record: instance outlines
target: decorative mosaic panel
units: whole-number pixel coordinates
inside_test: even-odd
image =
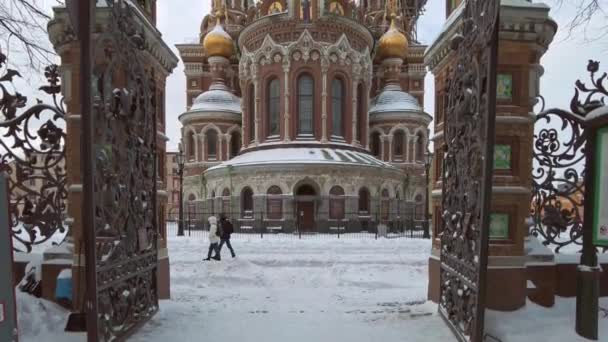
[[[511,100],[513,95],[513,79],[511,74],[497,74],[497,99],[502,100]]]
[[[508,239],[509,235],[509,215],[502,213],[492,213],[490,217],[490,239],[499,240],[504,240]]]
[[[501,170],[507,170],[511,169],[512,164],[511,163],[512,149],[510,145],[495,145],[494,158],[494,169]]]

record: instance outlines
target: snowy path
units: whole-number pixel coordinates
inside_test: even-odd
[[[399,239],[389,240],[327,238],[301,241],[290,238],[271,237],[263,240],[258,238],[238,239],[233,242],[238,258],[231,259],[227,250],[223,251],[224,259],[220,262],[202,262],[202,250],[206,248],[204,238],[170,238],[170,249],[172,284],[172,300],[162,302],[159,314],[130,340],[146,342],[175,340],[180,341],[301,341],[453,341],[450,332],[441,322],[436,313],[436,305],[425,303],[427,287],[427,261],[431,241]]]

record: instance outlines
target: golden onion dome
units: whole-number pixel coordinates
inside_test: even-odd
[[[391,22],[390,28],[385,32],[379,40],[378,45],[378,56],[380,59],[395,58],[405,59],[408,53],[409,43],[407,38],[397,27],[395,23],[395,16],[393,15]]]
[[[220,17],[218,14],[216,24],[214,28],[209,32],[208,32],[203,41],[203,46],[207,53],[208,57],[221,57],[230,58],[234,53],[234,44],[233,40],[229,34],[223,29],[220,23]]]

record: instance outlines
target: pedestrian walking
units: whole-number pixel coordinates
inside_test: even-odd
[[[218,255],[219,255],[224,244],[228,247],[230,251],[233,258],[236,256],[230,240],[232,234],[234,230],[233,225],[225,215],[221,215],[220,222],[221,230],[221,234]]]
[[[218,229],[217,220],[216,216],[211,216],[208,220],[210,226],[208,238],[210,243],[207,258],[203,261],[208,261],[212,258],[216,260],[221,260],[219,247],[220,237],[220,233]],[[212,257],[212,254],[215,250],[215,256]]]

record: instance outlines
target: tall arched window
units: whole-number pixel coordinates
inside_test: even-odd
[[[229,216],[231,212],[230,200],[231,200],[230,196],[230,191],[228,188],[224,188],[223,192],[222,193],[222,213]]]
[[[381,158],[381,148],[380,133],[378,132],[373,132],[371,138],[370,145],[370,149],[373,155],[377,157],[377,158]]]
[[[363,92],[363,85],[359,84],[357,88],[357,118],[356,135],[356,139],[362,144],[362,128],[365,124],[365,120],[364,105],[365,107]]]
[[[249,86],[248,111],[248,121],[247,123],[249,127],[249,141],[250,143],[255,141],[255,88],[253,84]]]
[[[206,135],[207,155],[207,159],[210,160],[217,160],[218,158],[218,135],[216,131],[212,129],[208,131],[207,131]]]
[[[298,135],[310,136],[314,133],[313,129],[314,113],[314,79],[308,74],[303,74],[298,79]]]
[[[188,197],[188,202],[186,205],[187,214],[186,216],[190,218],[192,218],[195,213],[195,205],[194,201],[196,201],[196,197],[194,194],[190,194]]]
[[[415,198],[415,219],[418,220],[423,220],[424,218],[424,202],[423,197],[421,194],[417,194]]]
[[[425,143],[423,134],[420,131],[417,135],[416,144],[416,161],[420,162],[424,161],[425,153]]]
[[[279,79],[275,78],[268,83],[267,94],[267,108],[268,112],[267,127],[267,136],[278,136],[280,133],[280,84]]]
[[[332,82],[332,92],[331,96],[332,102],[332,135],[338,137],[344,137],[343,123],[344,101],[344,90],[343,81],[335,77]]]
[[[242,144],[241,139],[241,135],[238,131],[234,131],[231,133],[230,148],[230,156],[233,157],[237,156],[240,151],[241,145]]]
[[[358,199],[358,209],[360,214],[364,214],[365,215],[369,214],[370,202],[370,197],[369,192],[366,188],[362,188],[359,190]]]
[[[388,189],[383,189],[381,193],[381,219],[385,221],[389,220],[390,204],[389,193]]]
[[[394,153],[393,159],[396,161],[403,161],[404,159],[404,151],[405,151],[404,147],[405,135],[403,131],[399,130],[394,134],[393,139],[393,155]]]
[[[335,186],[331,188],[329,195],[330,195],[330,219],[335,220],[343,220],[345,217],[345,205],[344,190],[339,186]]]
[[[196,159],[195,150],[196,140],[194,134],[194,132],[189,131],[187,134],[187,147],[186,145],[188,160],[194,160]]]
[[[242,190],[241,195],[241,209],[242,217],[245,218],[253,218],[253,191],[248,187],[247,187]]]
[[[271,186],[267,192],[267,215],[269,219],[280,219],[283,217],[282,206],[282,190],[277,186]]]

